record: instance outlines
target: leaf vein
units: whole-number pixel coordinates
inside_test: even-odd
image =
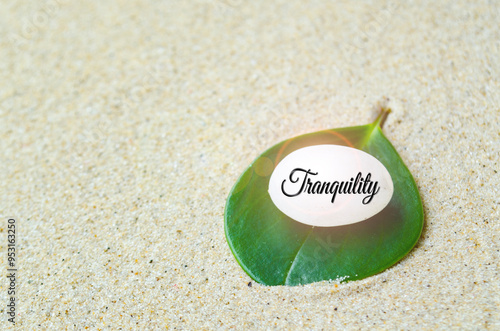
[[[288,279],[294,266],[296,261],[297,261],[297,257],[299,254],[305,243],[308,239],[312,232],[314,228],[315,227],[311,227],[309,231],[304,240],[295,254],[292,262],[286,273],[286,277],[284,281],[284,285],[287,285],[288,281]]]

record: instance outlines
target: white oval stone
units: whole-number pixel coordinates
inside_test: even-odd
[[[345,225],[363,221],[375,215],[384,209],[391,200],[394,188],[390,174],[381,162],[371,155],[358,149],[336,145],[315,145],[296,150],[285,157],[275,168],[270,178],[269,185],[269,193],[273,202],[279,210],[296,221],[313,226],[328,227]]]

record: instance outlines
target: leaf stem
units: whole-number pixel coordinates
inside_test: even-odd
[[[381,106],[380,113],[376,119],[373,123],[374,126],[380,126],[381,129],[383,125],[384,124],[387,117],[391,112],[391,110],[390,108],[382,107]]]

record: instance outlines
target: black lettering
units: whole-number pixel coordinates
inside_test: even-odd
[[[351,177],[349,181],[341,181],[325,182],[317,181],[313,182],[310,177],[318,175],[318,172],[311,171],[311,169],[307,170],[300,168],[296,168],[291,171],[288,179],[289,181],[288,185],[286,179],[282,181],[281,189],[284,195],[288,197],[294,197],[303,193],[308,194],[328,194],[332,195],[331,199],[331,203],[334,203],[337,194],[363,194],[367,195],[362,200],[363,205],[369,204],[380,190],[378,185],[378,181],[371,181],[371,173],[368,173],[365,179],[360,171],[355,177]],[[298,185],[289,185],[293,183]],[[287,188],[285,191],[285,184]]]
[[[304,173],[304,177],[300,189],[296,192],[298,193],[287,193],[284,188],[286,180],[282,181],[281,189],[284,195],[288,197],[292,197],[297,196],[303,192],[306,185],[306,183],[309,184],[309,190],[310,188],[310,179],[308,183],[307,181],[308,179],[307,175],[317,175],[317,173],[313,173],[310,169],[308,170],[303,169],[299,168],[295,168],[290,174],[289,179],[291,183],[296,183],[300,180],[300,175],[298,175],[294,181],[294,175],[296,172],[300,172]]]

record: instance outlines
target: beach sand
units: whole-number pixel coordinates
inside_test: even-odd
[[[500,329],[498,263],[499,259],[500,147],[500,2],[492,1],[393,2],[389,1],[252,1],[232,0],[93,2],[47,1],[2,1],[0,13],[0,193],[0,258],[3,274],[7,272],[7,229],[9,216],[16,220],[17,232],[16,320],[18,329],[72,330],[201,329]],[[253,282],[234,259],[224,236],[224,207],[231,188],[243,171],[262,151],[285,139],[325,129],[372,123],[381,104],[392,108],[383,130],[415,178],[424,204],[425,224],[420,241],[403,260],[381,273],[365,279],[341,284],[328,281],[295,287],[269,287]],[[7,313],[9,279],[0,278],[0,328],[12,328]]]

